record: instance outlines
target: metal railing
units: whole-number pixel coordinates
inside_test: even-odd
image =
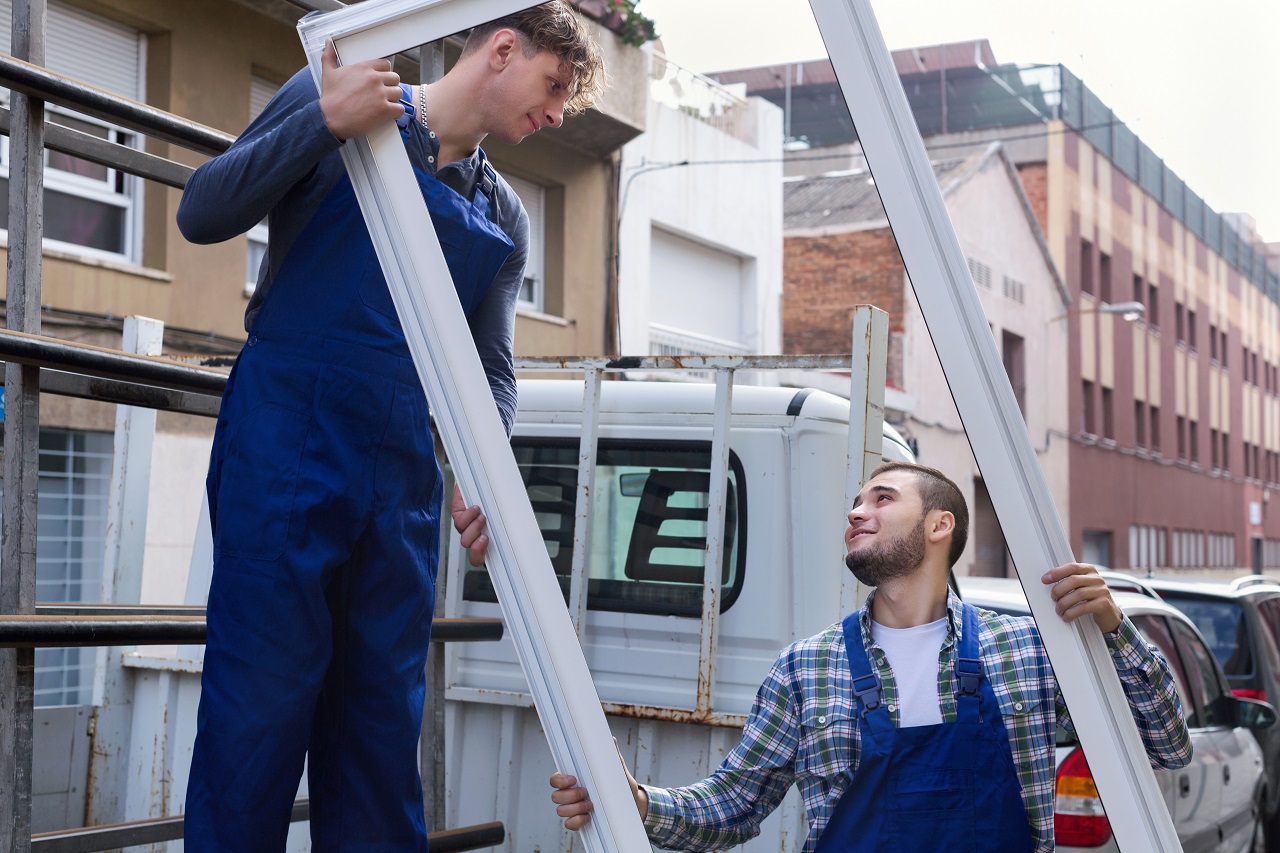
[[[30,848],[36,853],[82,853],[181,840],[183,836],[184,817],[171,817],[34,834]],[[505,828],[499,821],[469,827],[430,833],[428,837],[430,850],[434,853],[457,853],[501,844],[505,839]],[[308,821],[310,816],[309,799],[303,798],[295,801],[290,822]]]
[[[836,371],[848,373],[850,409],[845,492],[848,506],[864,477],[881,459],[888,320],[886,313],[865,304],[854,308],[853,354],[803,355],[659,355],[624,357],[517,357],[514,364],[518,372],[582,374],[584,383],[568,604],[578,636],[582,637],[587,615],[588,559],[596,490],[596,456],[601,417],[601,385],[605,374],[669,372],[713,377],[716,398],[711,413],[708,509],[699,638],[697,692],[691,707],[664,707],[604,702],[605,712],[619,716],[740,727],[746,723],[746,715],[714,710],[712,699],[716,681],[715,663],[719,641],[721,578],[725,544],[726,491],[729,478],[729,444],[735,376],[759,371],[790,372]],[[450,695],[460,698],[498,693],[493,689],[453,687]],[[451,580],[450,589],[460,586]]]
[[[43,605],[35,602],[36,548],[36,506],[41,392],[181,413],[215,417],[227,373],[210,367],[89,346],[40,335],[44,184],[42,159],[47,148],[171,187],[182,188],[194,169],[182,163],[85,134],[51,121],[43,106],[52,103],[202,154],[217,154],[229,147],[235,137],[167,112],[54,73],[43,67],[45,0],[13,0],[13,56],[0,54],[0,84],[11,91],[11,109],[0,109],[0,132],[10,136],[8,276],[5,309],[7,330],[0,334],[0,360],[5,361],[4,488],[3,501],[4,547],[0,577],[0,853],[104,850],[182,838],[181,816],[31,834],[35,647],[202,644],[207,630],[202,608],[131,605]],[[432,851],[471,850],[502,843],[506,833],[499,822],[432,833]],[[501,620],[437,620],[432,641],[496,640],[502,636]],[[443,817],[442,768],[436,766],[429,820],[437,826]],[[424,78],[441,72],[441,50],[431,48],[406,57],[423,62]],[[288,0],[305,11],[339,9],[337,0]],[[429,700],[444,706],[439,677],[430,676]],[[308,820],[310,803],[302,799],[295,804],[292,820]]]
[[[649,55],[650,94],[653,100],[686,114],[752,146],[757,144],[756,129],[750,103],[741,95],[708,77],[680,66],[655,49]]]

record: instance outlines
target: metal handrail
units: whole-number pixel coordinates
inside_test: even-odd
[[[514,361],[516,370],[563,371],[579,371],[598,370],[606,372],[628,371],[709,370],[715,369],[740,370],[848,370],[852,363],[852,354],[780,355],[697,355],[675,356],[654,355],[634,356],[517,356]]]
[[[216,416],[216,400],[220,396],[228,378],[228,369],[156,356],[144,356],[42,335],[0,330],[0,360],[42,367],[42,390],[149,408]],[[516,370],[549,372],[598,370],[603,372],[705,370],[786,370],[811,371],[848,369],[852,360],[851,354],[819,354],[811,355],[571,356],[516,357]],[[224,356],[212,359],[223,364]]]
[[[120,823],[32,834],[32,850],[38,853],[85,853],[181,840],[184,832],[184,816],[174,816]],[[505,828],[501,822],[491,822],[473,826],[441,831],[429,834],[428,840],[431,853],[459,853],[502,844],[505,839]],[[310,819],[309,798],[300,798],[294,802],[290,822],[304,822]]]
[[[214,155],[226,150],[235,140],[234,136],[180,117],[161,109],[137,102],[13,57],[6,53],[0,53],[0,81],[8,87],[33,97],[138,131],[159,139],[178,144],[197,152]]]
[[[130,614],[122,615],[53,615],[39,613],[35,615],[0,615],[0,648],[51,648],[148,645],[202,645],[208,636],[205,615]],[[433,619],[432,642],[495,641],[503,637],[503,624],[500,619],[464,618]]]
[[[93,135],[50,121],[46,125],[45,148],[71,155],[90,162],[181,189],[195,170],[190,166],[116,142],[105,140]],[[9,110],[0,108],[0,131],[6,135],[11,132],[12,118]]]
[[[225,388],[228,371],[181,363],[168,358],[138,355],[40,335],[6,330],[0,333],[0,360],[65,371],[106,379],[126,381],[176,391],[219,396]]]

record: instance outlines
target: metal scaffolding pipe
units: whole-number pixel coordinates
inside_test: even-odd
[[[151,618],[127,616],[113,617],[41,616],[0,615],[0,648],[31,648],[186,644],[203,643],[206,635],[205,619],[199,617],[179,617]]]
[[[134,355],[108,349],[73,343],[41,335],[6,330],[0,333],[0,361],[49,368],[108,379],[120,380],[186,392],[220,396],[229,374],[225,371],[182,364],[166,358]]]
[[[75,110],[205,154],[216,155],[229,148],[236,137],[177,116],[160,109],[130,100],[71,78],[51,72],[41,66],[23,61],[7,54],[0,54],[0,83],[18,92]]]
[[[46,123],[46,148],[75,156],[91,162],[181,189],[194,171],[192,167],[118,143],[108,141],[51,121]],[[7,135],[11,130],[11,112],[0,107],[0,131]]]
[[[516,370],[581,371],[592,369],[610,372],[629,370],[711,370],[715,369],[740,370],[848,370],[852,362],[851,354],[817,354],[813,355],[691,355],[669,356],[654,355],[642,356],[519,356],[514,359]]]
[[[89,853],[120,848],[163,843],[182,839],[184,830],[184,817],[175,816],[33,834],[31,846],[33,853]],[[432,833],[427,837],[431,853],[458,853],[501,844],[505,839],[505,828],[499,821]],[[290,822],[304,822],[309,820],[309,799],[295,800]]]
[[[128,613],[119,615],[66,615],[48,612],[51,608],[43,608],[37,615],[0,615],[0,648],[46,648],[150,645],[197,645],[205,642],[208,633],[202,608],[197,615]],[[503,625],[500,619],[463,619],[436,619],[432,632],[432,642],[495,641],[503,636]],[[82,607],[74,610],[85,611],[92,608]]]
[[[4,571],[0,573],[0,614],[32,614],[35,605],[38,473],[40,412],[39,371],[29,366],[5,364],[3,532],[0,542]],[[5,322],[6,328],[31,333],[40,332],[44,177],[44,104],[25,93],[12,93],[12,125],[8,177],[8,241]],[[0,650],[0,853],[25,853],[29,852],[33,804],[34,651],[27,649]],[[14,0],[11,11],[11,50],[35,63],[45,62],[46,0]]]
[[[217,417],[221,403],[220,397],[205,393],[193,393],[146,385],[63,372],[50,369],[40,371],[40,392],[59,395],[206,417]]]

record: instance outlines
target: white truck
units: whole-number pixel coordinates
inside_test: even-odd
[[[735,386],[729,427],[729,462],[719,616],[703,619],[703,588],[715,386],[661,381],[601,383],[590,555],[586,562],[587,608],[578,630],[589,667],[623,754],[638,779],[662,785],[681,785],[706,777],[737,741],[756,689],[781,648],[836,621],[856,605],[854,583],[842,562],[850,402],[825,392],[790,388]],[[446,826],[502,820],[507,830],[506,850],[518,853],[583,850],[559,824],[550,805],[547,778],[555,768],[511,643],[448,644],[446,655]],[[584,391],[581,380],[520,380],[520,406],[512,444],[556,572],[568,602]],[[486,571],[470,567],[455,540],[446,546],[444,608],[446,616],[493,617],[502,615]],[[805,839],[802,811],[794,791],[744,850],[796,853]],[[907,441],[889,425],[884,426],[883,457],[912,461]]]

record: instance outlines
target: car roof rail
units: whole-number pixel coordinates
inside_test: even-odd
[[[1247,575],[1232,580],[1230,586],[1233,591],[1237,591],[1251,586],[1260,585],[1280,585],[1280,580],[1271,577],[1260,575]]]
[[[1163,600],[1159,593],[1152,587],[1137,577],[1126,573],[1107,570],[1099,570],[1098,574],[1106,581],[1108,586],[1119,591],[1131,591],[1159,600]]]

